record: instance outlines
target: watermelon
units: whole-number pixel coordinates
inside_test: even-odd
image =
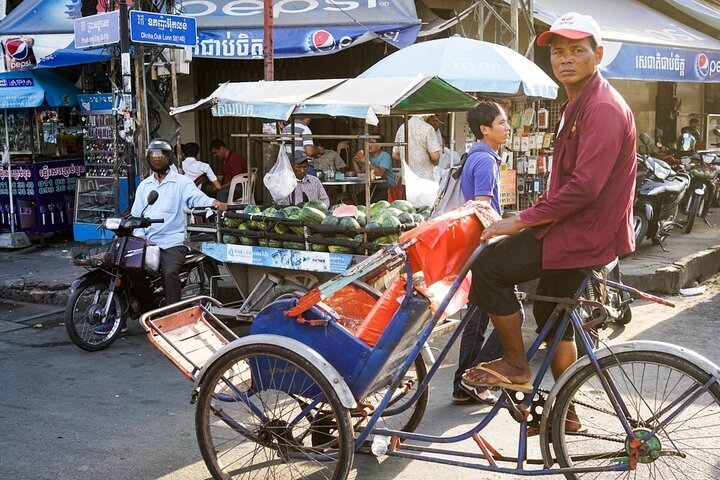
[[[370,234],[373,230],[377,230],[382,228],[382,224],[372,221],[367,223],[365,227]]]
[[[329,213],[332,213],[337,208],[346,206],[347,205],[343,203],[339,203],[339,204],[334,205],[329,208]]]
[[[356,219],[361,228],[366,226],[367,220],[366,222],[366,217],[363,213],[359,213]]]
[[[329,215],[322,220],[321,224],[324,225],[329,225],[336,226],[340,223],[340,219],[337,217],[333,215]]]
[[[392,216],[386,216],[382,222],[382,228],[396,228],[400,226],[401,224],[399,220],[396,217]]]
[[[313,200],[306,202],[303,208],[308,207],[317,209],[326,214],[328,212],[327,208],[323,202],[319,200]]]
[[[299,235],[302,236],[304,235],[304,227],[300,225],[297,225],[293,226],[289,226],[290,230]],[[288,216],[288,219],[291,220],[300,221],[300,217],[299,214],[293,214]]]
[[[370,216],[373,217],[390,206],[389,202],[388,202],[384,200],[380,200],[380,201],[370,205]]]
[[[300,207],[296,206],[289,206],[283,209],[283,210],[288,217],[293,214],[298,215],[302,209]]]
[[[393,201],[390,205],[390,207],[400,210],[406,213],[415,213],[415,209],[409,201],[400,199]]]
[[[390,237],[391,236],[385,235],[387,236],[382,236],[378,238],[374,241],[376,244],[383,245],[388,245],[394,243],[395,240]]]
[[[238,243],[238,239],[235,235],[224,234],[222,239],[224,244],[236,244]]]
[[[365,205],[358,205],[357,207],[360,213],[364,214],[368,213],[365,211],[367,210]]]
[[[328,249],[327,245],[323,244],[312,244],[311,247],[312,250],[318,252],[326,252],[329,250]]]
[[[425,220],[422,215],[416,213],[412,215],[414,223],[418,223],[417,224],[421,223]]]
[[[269,224],[273,226],[273,232],[280,234],[285,234],[288,230],[288,226],[279,222],[273,225],[274,221]],[[285,212],[281,210],[278,210],[270,215],[271,218],[276,218],[281,220],[288,218]]]
[[[340,218],[343,217],[357,217],[360,212],[356,206],[352,205],[346,205],[342,206],[338,206],[333,212],[333,215]]]
[[[350,254],[354,253],[354,249],[350,247],[341,246],[337,245],[330,245],[329,247],[328,245],[328,250],[332,253]]]
[[[268,246],[268,239],[264,238],[259,238],[258,241],[259,246],[266,247]]]
[[[317,209],[310,206],[304,206],[299,215],[299,219],[304,222],[310,224],[319,224],[326,218],[326,214],[322,211]]]
[[[243,211],[243,213],[244,213],[248,215],[253,215],[261,213],[261,212],[260,208],[254,205],[247,205]]]
[[[402,224],[405,225],[414,223],[414,220],[412,214],[406,213],[401,213],[401,214],[397,216],[397,220]]]
[[[342,217],[339,222],[339,225],[346,228],[351,229],[358,229],[361,227],[360,226],[357,220],[356,220],[352,217]]]
[[[258,243],[257,239],[248,237],[246,236],[242,236],[238,237],[240,244],[248,246],[254,246],[258,245]]]
[[[297,250],[304,250],[305,248],[305,244],[303,243],[297,242],[284,241],[282,244],[283,248]]]

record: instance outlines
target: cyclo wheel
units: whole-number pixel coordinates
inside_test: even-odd
[[[587,467],[610,466],[628,462],[628,438],[592,365],[588,365],[574,374],[562,388],[552,411],[551,435],[558,464],[562,467]],[[720,434],[720,384],[716,383],[669,423],[648,440],[646,452],[640,454],[637,469],[624,472],[613,471],[585,474],[565,474],[566,478],[575,479],[583,477],[606,479],[631,478],[716,479],[720,477],[720,466],[716,463],[720,455],[720,444],[716,441]],[[629,423],[635,432],[647,434],[674,411],[673,401],[681,402],[692,395],[688,390],[703,385],[710,379],[710,375],[686,359],[664,353],[649,351],[632,351],[606,357],[599,361],[604,376],[613,382],[630,414]],[[585,430],[578,433],[565,432],[566,427],[577,431],[577,423],[571,423],[565,417],[572,404]]]
[[[385,411],[391,412],[400,408],[412,399],[420,385],[427,375],[427,368],[421,354],[418,356],[395,391]],[[399,431],[412,432],[417,428],[425,413],[429,398],[429,387],[418,398],[416,402],[405,410],[394,415],[382,415],[385,428]],[[376,407],[387,393],[387,389],[383,389],[362,400],[362,402]]]
[[[109,347],[121,334],[125,306],[119,291],[115,292],[107,316],[103,313],[109,294],[109,277],[108,280],[99,280],[86,283],[75,289],[68,300],[64,316],[65,327],[69,337],[75,345],[86,351],[98,351]],[[101,333],[97,331],[102,325],[106,325],[106,331]]]
[[[202,456],[209,471],[215,479],[255,478],[260,476],[277,479],[315,478],[345,480],[351,468],[354,455],[354,438],[348,410],[343,405],[327,379],[312,363],[296,353],[275,345],[258,344],[238,347],[217,360],[209,369],[199,391],[196,414],[196,432]],[[313,433],[324,427],[323,422],[328,417],[333,419],[334,435],[324,444],[312,444]]]

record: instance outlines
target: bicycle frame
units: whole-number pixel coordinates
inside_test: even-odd
[[[529,476],[569,473],[582,473],[606,471],[629,471],[631,467],[629,463],[608,466],[586,467],[527,469],[525,463],[543,464],[542,460],[527,459],[527,416],[519,424],[520,428],[517,458],[500,456],[479,434],[502,409],[527,412],[549,367],[562,338],[557,334],[549,346],[546,357],[533,380],[533,390],[519,405],[514,406],[505,392],[482,421],[466,432],[452,436],[441,436],[384,429],[375,427],[381,416],[396,414],[408,409],[419,397],[427,387],[470,318],[463,319],[440,353],[412,398],[401,407],[385,410],[391,399],[394,391],[400,384],[430,335],[434,327],[484,246],[480,246],[475,250],[436,312],[423,330],[415,345],[395,376],[386,394],[356,439],[355,448],[359,449],[370,434],[392,437],[391,447],[387,455],[495,472]],[[579,312],[580,305],[558,304],[527,353],[528,362],[532,359],[542,345],[548,338],[553,326],[559,322],[557,331],[562,332],[571,324],[587,352],[588,357],[629,439],[634,440],[638,438],[628,420],[630,416],[629,411],[613,382],[603,371],[592,349],[588,334],[583,328],[583,321]],[[439,448],[400,444],[399,440],[412,440],[429,443],[456,443],[470,438],[474,439],[481,451],[486,464],[441,457],[456,457],[479,458],[478,454],[453,451]],[[661,429],[703,393],[707,391],[718,378],[713,377],[704,385],[695,387],[684,396],[667,407],[664,412],[676,410],[653,429],[652,434]],[[672,304],[619,283],[599,278],[587,270],[583,279],[572,298],[577,300],[590,282],[596,282],[631,293],[642,298],[672,306]],[[497,466],[496,460],[502,462],[516,462],[514,469]]]

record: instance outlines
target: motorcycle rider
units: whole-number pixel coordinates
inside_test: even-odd
[[[160,247],[161,255],[161,269],[164,283],[166,304],[172,304],[181,300],[181,287],[179,272],[188,249],[184,244],[185,230],[184,207],[190,208],[212,206],[223,212],[227,209],[227,204],[211,198],[198,189],[189,178],[178,173],[170,168],[173,163],[173,147],[164,139],[155,139],[149,145],[146,151],[146,160],[153,173],[139,184],[131,211],[131,215],[140,216],[144,211],[144,215],[150,218],[163,218],[165,223],[153,224],[148,228],[136,230],[135,234]],[[152,205],[147,205],[147,196],[153,189],[159,193],[158,200]]]

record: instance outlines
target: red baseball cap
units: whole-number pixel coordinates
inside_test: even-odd
[[[554,35],[558,35],[573,40],[579,40],[585,38],[592,37],[599,46],[603,44],[599,25],[591,16],[570,12],[557,19],[552,25],[549,31],[544,32],[537,37],[536,45],[543,46],[547,46]]]

